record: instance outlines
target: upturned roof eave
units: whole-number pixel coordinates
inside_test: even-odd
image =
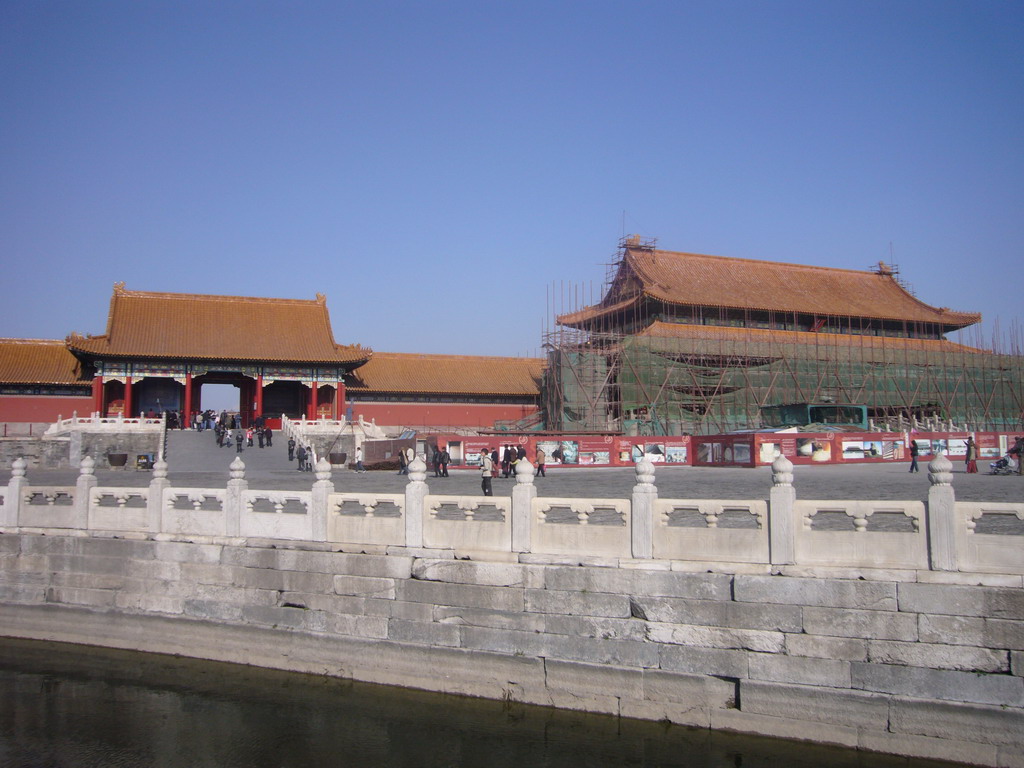
[[[413,389],[377,388],[356,384],[346,384],[346,391],[351,394],[373,394],[388,395],[419,394],[442,397],[449,396],[477,396],[532,397],[540,397],[540,388],[531,391],[485,390],[443,390]]]
[[[80,358],[174,360],[179,361],[195,360],[210,361],[220,361],[236,363],[267,363],[304,365],[315,364],[336,365],[357,368],[370,360],[372,356],[372,350],[366,350],[367,354],[362,354],[356,357],[344,358],[310,358],[277,357],[272,355],[246,356],[193,354],[185,355],[163,352],[124,352],[116,350],[93,348],[68,342],[68,350]]]
[[[865,313],[824,312],[805,309],[785,309],[763,305],[747,304],[695,304],[691,302],[675,300],[651,291],[645,290],[643,295],[648,299],[675,306],[695,307],[699,306],[704,307],[711,306],[718,308],[741,311],[748,310],[825,317],[854,317],[875,320],[886,320],[896,322],[919,323],[932,323],[943,326],[950,331],[964,328],[981,321],[981,313],[966,313],[949,311],[945,312],[915,299],[918,303],[934,312],[938,316],[933,319],[914,320],[892,314],[888,315],[877,313]]]

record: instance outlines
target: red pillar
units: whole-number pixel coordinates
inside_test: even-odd
[[[255,416],[259,417],[263,415],[263,378],[262,374],[258,374],[256,381],[256,391],[255,395],[256,401],[256,411]]]
[[[192,376],[191,372],[186,372],[185,381],[184,412],[184,416],[185,426],[190,428],[192,424]]]
[[[313,379],[310,394],[310,413],[309,418],[314,419],[318,418],[318,381]]]
[[[335,400],[334,419],[344,418],[345,408],[346,392],[344,383],[339,380],[337,384],[335,395]]]
[[[92,387],[93,411],[101,417],[105,416],[103,405],[103,376],[98,374],[93,378]]]
[[[126,375],[124,391],[124,411],[123,416],[129,419],[132,415],[132,410],[133,406],[132,401],[132,377]]]

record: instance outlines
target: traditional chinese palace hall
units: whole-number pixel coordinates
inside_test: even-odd
[[[1017,349],[1006,355],[949,340],[946,335],[979,323],[982,315],[929,305],[911,293],[892,266],[881,263],[873,270],[850,270],[668,251],[657,248],[654,241],[634,236],[623,238],[602,300],[556,317],[556,329],[544,340],[549,353],[543,389],[548,428],[567,432],[601,430],[633,434],[714,434],[773,425],[771,415],[803,404],[808,412],[832,405],[841,422],[844,403],[879,425],[912,424],[914,419],[937,418],[976,430],[1020,429],[1024,424],[1024,360]]]
[[[542,359],[379,353],[358,344],[345,345],[335,342],[325,297],[318,294],[315,300],[239,297],[130,291],[121,283],[114,286],[105,333],[98,335],[71,334],[66,340],[0,339],[0,422],[47,422],[72,413],[133,416],[168,411],[195,413],[203,410],[202,389],[206,384],[229,384],[239,390],[238,411],[247,425],[259,414],[274,422],[280,415],[375,420],[378,425],[399,425],[414,428],[493,427],[496,422],[519,420],[537,413]]]

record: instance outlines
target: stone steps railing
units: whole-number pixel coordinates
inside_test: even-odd
[[[125,418],[121,416],[111,417],[101,417],[94,415],[87,417],[80,417],[75,414],[71,417],[66,419],[59,416],[56,422],[52,423],[46,430],[47,436],[54,436],[68,433],[77,429],[87,429],[91,431],[118,431],[128,427],[142,427],[166,429],[166,420],[162,415],[154,418],[144,417]]]
[[[520,460],[511,497],[431,495],[422,458],[412,461],[405,493],[336,493],[328,461],[318,461],[311,491],[250,490],[241,458],[234,459],[226,488],[177,488],[168,481],[166,462],[157,461],[148,488],[100,487],[92,458],[83,458],[75,487],[31,486],[23,459],[15,460],[9,486],[1,487],[0,530],[35,530],[170,538],[247,537],[334,545],[376,552],[420,550],[473,559],[622,564],[630,561],[655,562],[667,569],[761,572],[780,566],[954,571],[1024,575],[1024,535],[1024,504],[956,502],[949,459],[940,456],[930,463],[928,501],[797,500],[791,463],[782,456],[773,465],[773,484],[766,500],[658,499],[654,465],[644,460],[636,465],[636,483],[629,499],[538,498],[533,465]]]

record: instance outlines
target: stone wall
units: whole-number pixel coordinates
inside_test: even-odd
[[[31,437],[14,437],[10,438],[0,438],[0,462],[9,467],[13,461],[19,458],[24,458],[29,468],[65,468],[69,466],[70,439],[66,437],[53,438]]]
[[[68,641],[237,662],[416,688],[828,743],[887,753],[954,760],[988,766],[1024,766],[1024,585],[1020,576],[880,572],[848,579],[830,576],[674,572],[661,566],[599,567],[578,559],[561,564],[524,554],[518,563],[464,561],[421,549],[378,555],[330,551],[330,545],[217,539],[196,543],[19,533],[0,535],[0,632],[9,636]]]
[[[0,438],[0,460],[6,467],[19,458],[25,458],[28,468],[58,469],[78,466],[79,461],[85,456],[91,456],[96,463],[96,467],[104,469],[111,468],[106,457],[111,452],[128,454],[128,468],[134,468],[138,454],[158,454],[162,435],[157,429],[144,432],[127,432],[121,433],[77,431],[58,437],[47,436],[39,437]]]
[[[124,453],[128,455],[127,468],[135,468],[137,456],[141,454],[149,454],[157,457],[160,452],[160,443],[163,438],[162,432],[155,430],[131,432],[127,431],[119,433],[81,431],[72,434],[71,458],[75,465],[86,456],[92,457],[98,468],[109,468],[108,455],[112,453]]]

